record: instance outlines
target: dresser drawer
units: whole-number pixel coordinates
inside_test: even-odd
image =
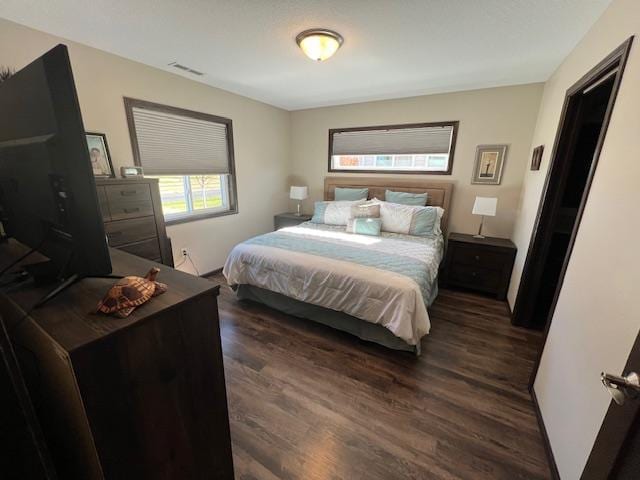
[[[116,248],[122,250],[137,256],[160,262],[161,260],[161,255],[159,243],[157,238],[154,238],[131,244],[123,245]]]
[[[108,203],[110,215],[112,220],[117,220],[127,218],[132,218],[153,215],[153,206],[149,186],[145,184],[124,185],[109,185],[104,187]]]
[[[115,247],[126,244],[137,242],[155,237],[157,237],[155,218],[151,216],[148,217],[124,220],[109,222],[105,224],[105,231],[107,235],[109,245]]]
[[[472,246],[461,244],[454,247],[452,262],[456,264],[482,268],[492,270],[501,271],[510,260],[510,256],[508,252],[493,251],[486,248],[479,248]]]
[[[491,292],[498,290],[502,279],[502,275],[501,271],[461,264],[453,264],[448,274],[448,279],[449,283]]]

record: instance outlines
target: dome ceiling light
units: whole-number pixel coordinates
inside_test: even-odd
[[[296,42],[303,52],[311,59],[315,61],[323,61],[331,57],[342,45],[344,40],[342,36],[336,32],[326,29],[310,29],[299,33],[296,37]]]

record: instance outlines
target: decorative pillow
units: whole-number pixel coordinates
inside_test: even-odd
[[[347,233],[351,233],[375,236],[380,236],[381,226],[381,218],[352,218],[348,220],[346,229]]]
[[[353,205],[362,204],[365,200],[360,200],[356,201],[323,201],[315,202],[314,215],[310,221],[314,223],[320,223],[332,225],[346,225],[351,215],[351,209]]]
[[[361,204],[353,205],[351,208],[351,218],[380,218],[380,207],[379,203],[363,203]]]
[[[420,193],[420,194],[404,192],[398,192],[387,190],[385,192],[385,199],[387,202],[406,205],[421,206],[425,206],[427,202],[428,193]]]
[[[438,211],[439,207],[425,206],[427,207],[404,205],[386,202],[380,202],[380,217],[382,221],[382,231],[421,236],[434,235],[440,233],[439,219],[441,216]]]
[[[337,201],[345,201],[366,200],[368,196],[368,188],[345,188],[335,187],[334,198]]]

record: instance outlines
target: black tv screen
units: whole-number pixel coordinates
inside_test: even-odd
[[[111,263],[99,207],[93,173],[67,47],[60,44],[0,84],[0,219],[7,234],[24,244],[43,253],[60,272],[59,277],[105,275],[111,273]]]

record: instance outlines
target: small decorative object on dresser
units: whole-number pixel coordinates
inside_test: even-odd
[[[94,133],[86,132],[86,138],[89,151],[92,168],[95,177],[110,178],[115,177],[114,169],[112,164],[105,134],[99,133]]]
[[[531,170],[536,171],[540,169],[544,148],[544,145],[537,146],[539,147],[534,148],[532,158]]]
[[[140,166],[121,166],[120,170],[122,178],[144,178],[143,168]]]
[[[295,226],[307,221],[311,220],[312,216],[311,215],[292,213],[282,213],[274,216],[274,230],[279,230],[279,229],[291,226]]]
[[[501,179],[508,146],[506,145],[478,145],[476,152],[476,157],[471,184],[481,184],[498,185],[501,183]]]
[[[157,178],[130,178],[128,179],[96,179],[96,186],[100,208],[109,245],[141,257],[173,267],[173,258],[170,241],[167,237]]]
[[[501,300],[505,299],[517,249],[511,240],[499,238],[486,237],[481,239],[469,234],[450,233],[448,240],[447,251],[444,266],[443,286],[454,286],[467,288],[492,294]]]
[[[308,186],[290,186],[290,199],[298,200],[297,206],[297,210],[296,215],[299,216],[301,215],[301,201],[308,198]]]

